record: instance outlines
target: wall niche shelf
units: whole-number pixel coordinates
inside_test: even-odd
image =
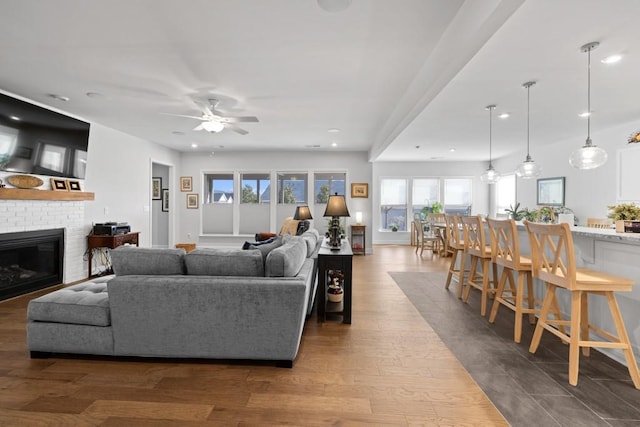
[[[75,191],[71,192],[46,190],[23,189],[15,188],[0,188],[0,200],[43,200],[66,201],[79,201],[94,200],[95,196],[93,192],[81,192]]]

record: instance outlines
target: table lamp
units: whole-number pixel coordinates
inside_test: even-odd
[[[310,224],[308,220],[313,219],[308,205],[304,205],[302,206],[297,206],[293,219],[300,221],[298,229],[300,232],[304,232],[308,230],[310,226]]]
[[[330,195],[327,203],[325,212],[323,216],[332,218],[330,227],[329,244],[332,250],[340,250],[341,244],[339,229],[339,217],[349,217],[350,215],[346,203],[345,196],[336,194]]]

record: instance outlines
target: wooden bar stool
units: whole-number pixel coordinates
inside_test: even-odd
[[[540,313],[535,304],[541,305],[541,301],[535,301],[533,290],[532,265],[531,259],[521,255],[516,224],[513,219],[506,219],[502,220],[486,218],[491,236],[492,262],[502,267],[495,298],[489,318],[489,323],[494,323],[500,304],[515,312],[514,341],[520,344],[522,332],[522,319],[524,314],[528,314],[530,324],[535,324],[535,314]],[[518,275],[517,284],[514,279],[514,272]],[[559,309],[556,301],[555,307],[559,317]],[[523,304],[526,298],[527,307]],[[526,281],[526,295],[525,292],[525,279]],[[508,283],[508,289],[505,288]]]
[[[590,347],[619,348],[623,350],[631,378],[635,387],[640,390],[640,376],[623,320],[615,295],[616,291],[631,292],[634,281],[624,278],[588,269],[577,268],[571,231],[568,224],[541,224],[525,222],[532,248],[532,276],[545,282],[547,291],[529,350],[533,354],[539,346],[543,330],[547,330],[569,344],[569,384],[576,386],[578,381],[579,363],[579,349],[582,348],[583,355],[588,356]],[[614,324],[617,331],[618,336],[589,324],[588,317],[588,295],[604,296],[607,300]],[[558,288],[567,289],[571,294],[571,320],[549,320],[549,313]],[[571,336],[553,327],[558,325],[570,326]],[[606,339],[597,341],[590,339],[589,330]]]
[[[464,282],[466,255],[464,240],[461,228],[460,217],[456,215],[445,215],[445,240],[447,247],[447,252],[451,255],[451,259],[446,282],[445,289],[449,289],[452,278],[454,274],[457,275],[458,287],[458,298],[462,298],[462,294]],[[459,268],[456,268],[456,263],[459,256],[460,256],[460,264]]]
[[[472,287],[481,291],[481,315],[485,317],[487,304],[487,300],[490,294],[495,294],[497,288],[496,284],[497,272],[497,265],[492,262],[491,246],[487,244],[484,225],[481,215],[475,216],[465,216],[461,218],[462,220],[466,251],[470,255],[471,261],[469,276],[463,298],[463,302],[467,303]],[[481,273],[477,278],[477,267],[480,263]],[[493,272],[492,279],[489,278],[491,269]]]

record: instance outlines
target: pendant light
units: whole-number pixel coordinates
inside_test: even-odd
[[[499,181],[501,177],[499,173],[493,168],[492,161],[492,154],[491,150],[492,146],[492,112],[496,107],[496,105],[490,105],[485,108],[489,111],[489,168],[482,174],[480,178],[482,182],[489,184],[495,184]]]
[[[591,115],[590,98],[590,87],[591,51],[599,46],[599,42],[592,42],[582,46],[580,51],[588,53],[588,89],[587,98],[588,102],[587,117],[587,137],[585,145],[570,154],[569,162],[573,167],[584,170],[597,168],[603,165],[607,160],[607,154],[605,150],[594,145],[592,143],[590,136],[590,119]]]
[[[530,154],[530,87],[534,85],[535,81],[530,81],[523,84],[523,87],[527,89],[527,153],[525,161],[521,163],[516,171],[517,176],[523,179],[530,179],[538,176],[542,173],[541,167],[532,160]]]

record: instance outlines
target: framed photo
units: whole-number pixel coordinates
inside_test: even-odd
[[[81,189],[80,182],[75,180],[67,180],[67,186],[69,191],[82,191]]]
[[[368,198],[368,183],[352,183],[351,186],[351,197],[354,198]]]
[[[164,212],[168,212],[169,210],[169,189],[162,189],[162,211]]]
[[[198,209],[199,205],[198,200],[198,194],[196,193],[191,193],[186,195],[187,201],[187,209]]]
[[[181,192],[191,192],[192,190],[192,177],[191,177],[184,176],[180,178],[180,186]]]
[[[52,178],[50,179],[51,185],[51,187],[53,191],[68,191],[67,182],[66,180],[60,179]]]
[[[162,198],[162,178],[160,177],[153,177],[152,180],[152,200],[161,200]]]
[[[31,159],[33,151],[31,148],[25,147],[17,147],[15,150],[15,154],[14,152],[15,157],[27,159]]]
[[[557,177],[553,178],[537,179],[537,205],[558,206],[564,206],[565,200],[565,177]]]

